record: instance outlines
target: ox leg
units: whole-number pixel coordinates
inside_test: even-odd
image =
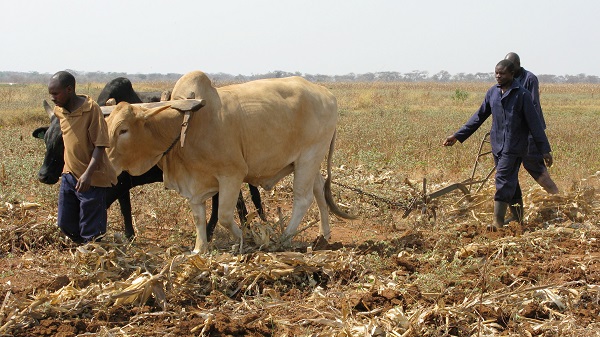
[[[132,239],[135,234],[133,226],[132,212],[130,195],[128,191],[124,193],[118,198],[121,211],[124,221],[124,226],[125,234],[128,239]]]
[[[241,180],[236,182],[222,181],[219,182],[219,206],[218,213],[219,223],[230,230],[236,239],[240,240],[240,244],[242,243],[243,237],[240,227],[235,223],[234,212],[240,191]]]
[[[212,198],[212,206],[210,219],[209,219],[206,230],[207,234],[207,241],[211,241],[218,219],[218,211],[219,197],[217,192]]]
[[[320,230],[320,234],[327,240],[329,240],[331,235],[330,231],[329,218],[329,211],[325,196],[324,189],[324,179],[322,175],[318,173],[315,179],[313,186],[313,193],[317,202],[320,214],[320,224],[319,228]]]
[[[116,185],[106,189],[106,210],[117,200],[119,201],[120,208],[124,221],[124,229],[126,237],[129,239],[133,238],[135,234],[133,226],[131,207],[131,203],[129,191],[131,187],[130,175],[125,172],[118,176],[118,181]]]
[[[301,172],[297,169],[294,173],[293,190],[293,208],[290,221],[284,232],[285,240],[291,242],[291,239],[296,235],[297,229],[302,220],[312,203],[313,199],[313,192],[312,192],[315,176],[314,174],[315,170]]]
[[[237,212],[240,219],[240,224],[243,228],[245,225],[248,213],[247,208],[246,209],[244,198],[241,190],[240,190],[236,205]]]
[[[211,241],[218,219],[219,201],[219,194],[217,193],[212,199],[212,213],[207,225],[207,237],[208,241]],[[237,200],[236,207],[239,217],[240,217],[241,225],[244,226],[248,212],[245,204],[242,192],[240,190],[239,196]]]
[[[262,205],[261,199],[260,192],[257,187],[250,184],[248,184],[253,204],[254,204],[258,214],[261,220],[266,222],[267,220],[265,212]]]
[[[193,213],[196,227],[196,240],[194,249],[192,253],[205,253],[208,248],[208,244],[206,228],[206,209],[205,202],[193,203],[190,200],[190,206]]]

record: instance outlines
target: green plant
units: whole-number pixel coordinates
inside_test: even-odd
[[[466,91],[460,89],[456,89],[452,97],[453,100],[459,102],[464,102],[468,99],[469,95],[470,94]]]

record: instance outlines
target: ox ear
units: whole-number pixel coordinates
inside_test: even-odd
[[[147,120],[152,117],[164,110],[171,108],[171,106],[167,105],[163,106],[162,106],[150,109],[145,111],[143,115],[144,120]]]
[[[32,136],[35,138],[41,139],[43,140],[48,129],[48,127],[39,127],[32,132]]]
[[[50,119],[54,114],[53,109],[45,99],[43,102],[43,104],[44,108]]]

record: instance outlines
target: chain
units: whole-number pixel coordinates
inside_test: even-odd
[[[407,210],[409,206],[408,206],[410,202],[406,202],[402,203],[391,200],[362,190],[358,188],[346,185],[338,182],[332,181],[332,183],[342,187],[353,191],[356,192],[361,195],[369,197],[388,204],[394,207],[399,208],[406,210]]]

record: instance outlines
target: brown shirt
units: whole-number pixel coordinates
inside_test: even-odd
[[[100,107],[89,96],[83,95],[86,99],[83,105],[73,112],[69,112],[60,107],[55,106],[54,113],[59,119],[65,147],[64,159],[65,165],[63,169],[63,173],[72,173],[78,180],[85,171],[90,163],[92,154],[95,147],[109,147],[108,128]],[[117,183],[116,173],[109,161],[107,154],[103,151],[101,163],[99,163],[98,169],[92,173],[92,180],[91,185],[98,187],[109,187]]]

